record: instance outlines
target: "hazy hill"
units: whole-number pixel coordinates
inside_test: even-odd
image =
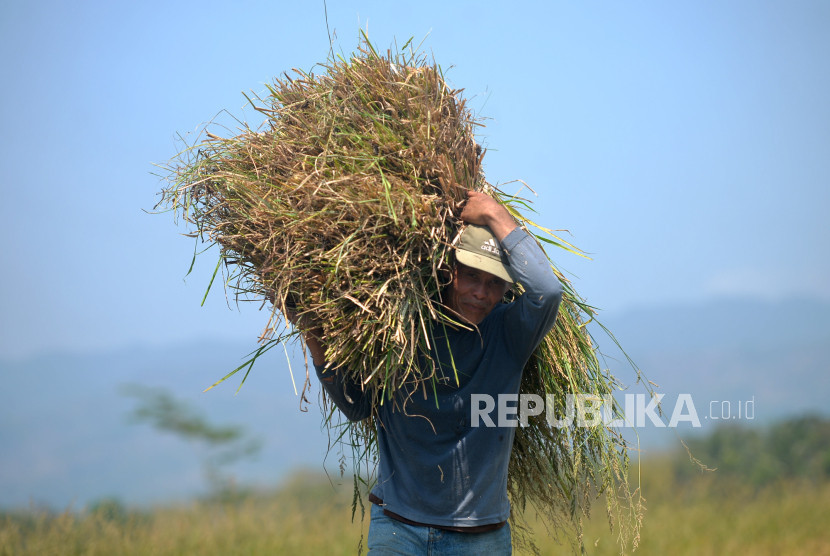
[[[644,308],[609,317],[604,321],[648,379],[658,384],[666,409],[670,414],[681,394],[690,394],[701,422],[699,430],[681,423],[676,430],[684,436],[704,434],[725,420],[751,425],[769,423],[784,417],[809,412],[827,412],[826,397],[830,389],[830,303],[802,298],[771,302],[748,299],[728,298],[696,305]],[[619,351],[602,331],[595,334],[609,357],[608,363],[616,375],[624,378],[633,376]],[[646,449],[676,444],[674,432],[649,426],[639,432]],[[741,411],[752,401],[751,420]],[[632,392],[643,392],[641,388],[632,387]]]
[[[238,424],[263,441],[263,449],[256,460],[233,467],[234,474],[247,480],[274,484],[288,471],[307,465],[320,472],[327,440],[320,431],[321,418],[315,390],[307,412],[300,411],[300,399],[295,395],[283,350],[261,359],[239,393],[235,394],[241,375],[206,393],[201,391],[239,364],[256,344],[224,344],[213,340],[157,349],[133,349],[91,354],[49,354],[14,363],[0,363],[4,387],[0,392],[0,502],[3,506],[36,503],[80,506],[99,497],[114,495],[128,501],[142,503],[190,495],[204,488],[203,462],[208,453],[205,447],[170,434],[156,432],[150,425],[133,423],[129,417],[139,402],[121,392],[126,383],[163,388],[217,425]],[[293,363],[298,388],[302,387],[304,371],[301,358]]]
[[[120,391],[125,383],[164,388],[218,424],[240,424],[264,443],[258,459],[229,469],[241,482],[273,484],[299,466],[322,472],[327,439],[321,428],[315,381],[308,412],[301,412],[283,350],[275,350],[259,362],[237,395],[238,377],[205,394],[201,390],[239,364],[255,344],[229,344],[209,340],[161,348],[137,348],[98,353],[49,353],[19,361],[0,361],[0,446],[0,506],[21,506],[29,503],[80,507],[100,497],[115,496],[129,503],[145,503],[189,496],[206,488],[202,466],[206,451],[200,446],[128,420],[137,402]],[[710,432],[728,406],[734,419],[739,403],[754,400],[754,420],[741,419],[752,426],[785,416],[811,411],[826,412],[825,398],[830,389],[827,367],[830,360],[830,303],[804,299],[776,302],[743,299],[726,299],[701,305],[647,308],[602,318],[650,380],[659,383],[669,414],[680,394],[690,394],[701,422],[700,430],[684,426],[675,431],[648,426],[638,432],[645,452],[677,445],[676,436]],[[633,374],[600,331],[596,335],[612,369],[625,382],[632,382]],[[301,389],[304,367],[296,348],[292,362],[297,387]],[[325,468],[336,476],[338,467],[337,456],[330,456]]]

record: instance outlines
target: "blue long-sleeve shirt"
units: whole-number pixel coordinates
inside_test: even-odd
[[[563,291],[544,253],[530,235],[517,227],[501,242],[515,280],[521,283],[525,291],[516,301],[496,306],[475,331],[434,324],[431,359],[440,365],[439,376],[447,377],[432,392],[430,388],[409,392],[403,389],[396,392],[396,403],[385,402],[378,410],[377,429],[379,459],[378,480],[372,494],[383,501],[385,509],[414,522],[447,527],[483,526],[508,520],[510,508],[506,490],[508,464],[516,427],[488,427],[483,419],[473,427],[472,410],[481,408],[481,395],[498,403],[499,394],[518,395],[523,369],[532,352],[553,326]],[[371,412],[369,396],[363,394],[358,385],[344,381],[341,373],[318,366],[317,373],[328,395],[350,420],[367,418]],[[497,426],[498,418],[495,410],[491,418]]]

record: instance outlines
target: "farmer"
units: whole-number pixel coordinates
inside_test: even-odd
[[[483,398],[492,400],[498,409],[500,394],[517,395],[523,368],[534,349],[552,328],[562,295],[561,286],[538,243],[517,225],[505,208],[487,194],[470,191],[460,216],[467,225],[457,245],[449,285],[443,290],[441,302],[465,327],[434,325],[431,356],[438,378],[437,388],[398,389],[396,403],[386,402],[377,408],[378,480],[369,497],[372,504],[368,544],[370,554],[511,554],[511,535],[507,522],[510,510],[506,489],[509,458],[515,431],[516,407],[507,417],[514,425],[506,427],[489,427],[485,423],[498,423],[496,415],[475,425],[470,417]],[[349,420],[358,421],[370,417],[371,396],[338,372],[336,362],[327,366],[323,334],[318,327],[305,336],[319,378],[328,395]],[[522,285],[525,292],[510,304],[502,301],[514,281]],[[425,375],[431,374],[433,363],[420,360]],[[288,315],[295,324],[297,315]]]

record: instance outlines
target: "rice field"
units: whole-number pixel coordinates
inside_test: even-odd
[[[337,487],[324,477],[298,475],[277,490],[245,495],[233,500],[195,502],[140,511],[128,509],[115,502],[102,502],[94,511],[54,513],[34,510],[0,514],[0,555],[198,554],[203,555],[311,554],[356,555],[364,544],[368,524],[350,520],[352,484],[347,480]],[[830,482],[809,482],[794,479],[755,489],[735,483],[728,489],[704,473],[687,482],[676,483],[671,462],[655,460],[643,463],[643,493],[649,501],[637,554],[649,555],[792,554],[830,555],[830,532],[826,526],[826,516],[830,514]],[[594,515],[584,528],[587,554],[604,555],[619,554],[619,545],[602,515]],[[571,549],[550,539],[537,522],[534,537],[541,554],[569,554]]]

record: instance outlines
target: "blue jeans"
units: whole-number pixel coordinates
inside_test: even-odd
[[[482,533],[464,533],[447,531],[431,527],[410,525],[386,516],[381,507],[376,504],[371,504],[371,516],[368,537],[368,551],[370,556],[392,555],[411,556],[482,556],[499,556],[512,554],[511,536],[509,524],[495,530]]]

